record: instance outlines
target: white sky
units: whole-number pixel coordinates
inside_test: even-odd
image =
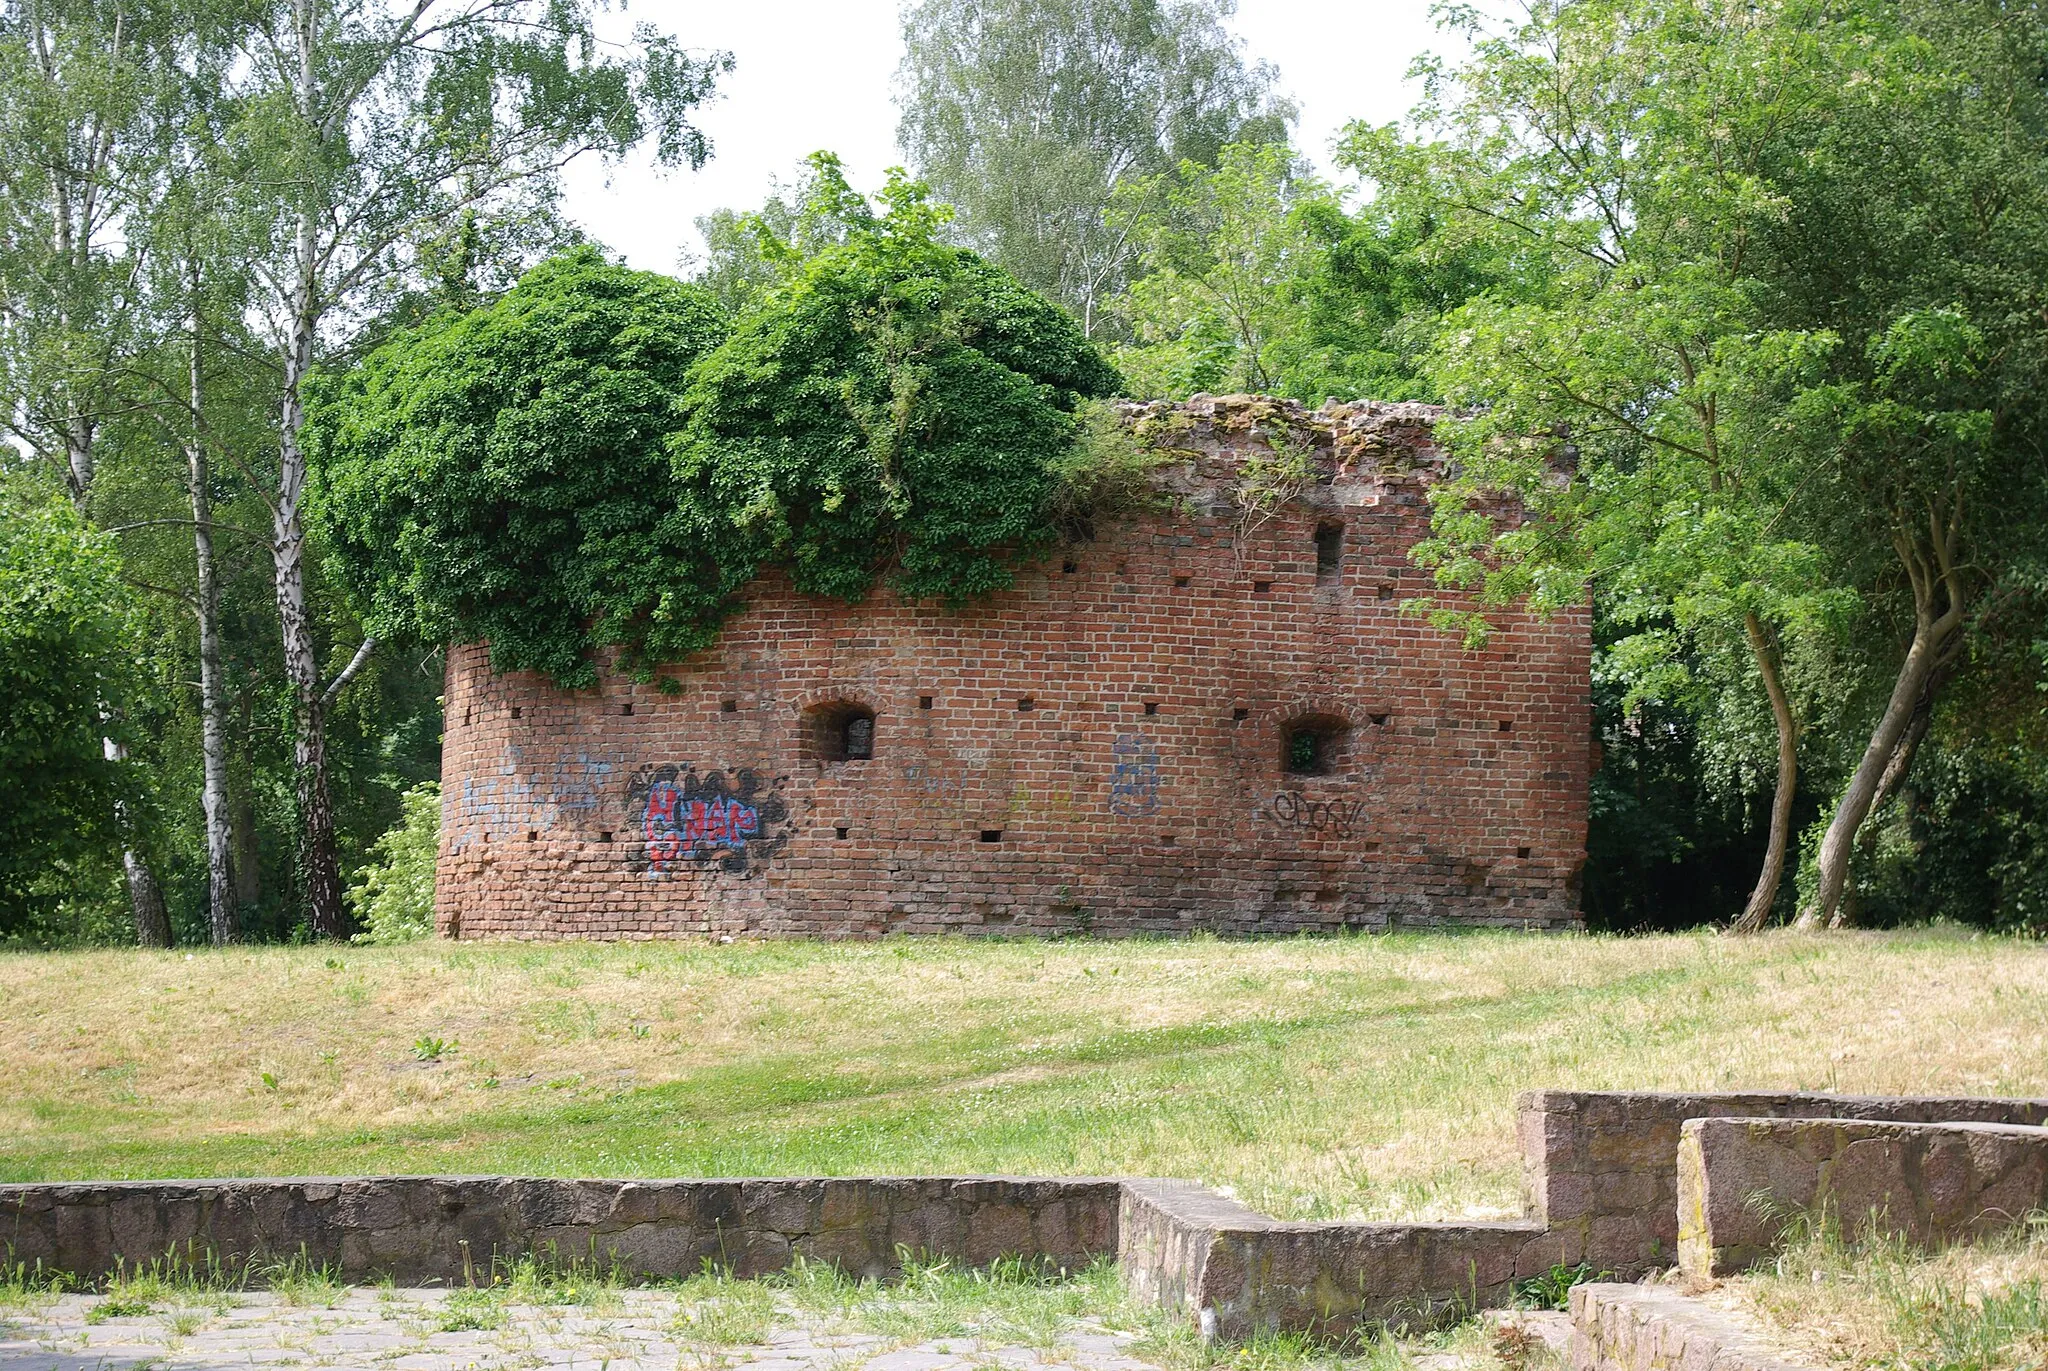
[[[675,271],[684,255],[702,251],[692,220],[717,207],[758,207],[776,179],[791,181],[803,157],[822,147],[840,154],[857,189],[874,190],[888,166],[899,163],[892,79],[902,53],[896,0],[638,0],[621,21],[649,22],[696,48],[729,50],[737,63],[698,122],[713,141],[713,157],[700,172],[655,173],[643,161],[608,170],[593,162],[570,167],[566,209],[589,230],[639,269]],[[1412,57],[1423,51],[1456,52],[1462,45],[1431,27],[1427,0],[1242,0],[1231,24],[1252,57],[1273,62],[1300,109],[1296,146],[1328,171],[1329,142],[1353,118],[1381,124],[1401,117],[1420,92],[1402,80]]]

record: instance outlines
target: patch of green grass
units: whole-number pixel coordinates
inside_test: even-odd
[[[1854,935],[1587,937],[1430,933],[1245,940],[776,942],[556,945],[427,942],[349,950],[345,971],[325,968],[331,949],[275,947],[202,950],[170,962],[123,950],[0,956],[0,1180],[423,1171],[632,1176],[961,1173],[1169,1175],[1233,1187],[1245,1202],[1283,1219],[1497,1217],[1521,1212],[1513,1095],[1530,1087],[1665,1089],[1802,1088],[1881,1093],[2048,1094],[2048,944],[1919,929]],[[441,1070],[392,1070],[421,1039],[445,1039]],[[77,1083],[117,1066],[123,1095]]]
[[[248,1270],[229,1267],[210,1252],[173,1252],[132,1266],[122,1261],[98,1284],[102,1297],[86,1314],[86,1322],[96,1324],[110,1319],[148,1315],[165,1306],[190,1313],[205,1309],[221,1313],[238,1303],[238,1292],[246,1283]]]
[[[0,1263],[0,1310],[24,1310],[41,1308],[79,1282],[67,1272],[45,1270],[39,1258],[34,1264],[16,1261],[11,1265]]]
[[[498,1290],[484,1287],[459,1287],[452,1290],[438,1311],[433,1326],[439,1332],[491,1331],[505,1326],[507,1317],[503,1296]]]
[[[594,1252],[583,1258],[562,1259],[553,1246],[508,1261],[501,1259],[492,1272],[492,1288],[505,1303],[544,1306],[578,1306],[594,1309],[613,1309],[619,1307],[627,1279],[618,1261],[600,1262]]]
[[[303,1248],[291,1258],[255,1266],[251,1272],[253,1279],[267,1288],[279,1303],[292,1307],[334,1308],[346,1299],[350,1287],[341,1280],[338,1269],[327,1264],[313,1262]]]
[[[686,1343],[712,1349],[763,1344],[782,1320],[775,1289],[763,1281],[735,1279],[730,1272],[708,1265],[702,1273],[674,1286],[679,1306],[670,1330]]]

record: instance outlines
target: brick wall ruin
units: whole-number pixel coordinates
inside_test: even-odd
[[[448,661],[437,923],[445,935],[660,937],[695,933],[1080,932],[1273,932],[1460,924],[1574,926],[1584,842],[1590,740],[1587,615],[1504,617],[1487,647],[1475,651],[1399,607],[1430,587],[1408,556],[1428,525],[1427,485],[1442,472],[1429,406],[1360,404],[1307,412],[1285,401],[1199,398],[1179,406],[1126,407],[1169,438],[1174,460],[1154,477],[1166,508],[1096,524],[998,594],[956,609],[878,594],[859,606],[798,594],[778,572],[764,573],[711,649],[661,671],[668,688],[606,673],[595,691],[562,692],[532,674],[491,672],[482,646],[456,647]],[[1269,510],[1245,511],[1242,462],[1278,443],[1309,454],[1313,477]]]

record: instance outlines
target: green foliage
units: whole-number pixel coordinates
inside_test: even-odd
[[[1010,584],[1010,563],[1049,542],[1055,467],[1076,438],[1079,402],[1114,390],[1118,377],[1063,313],[975,255],[939,241],[946,214],[926,203],[923,188],[892,173],[879,213],[847,203],[848,241],[820,253],[694,369],[682,405],[688,422],[672,443],[686,537],[719,573],[673,593],[675,611],[710,629],[761,564],[780,563],[804,591],[855,599],[883,578],[898,593],[959,601]]]
[[[350,940],[359,944],[386,945],[414,941],[432,934],[436,863],[440,831],[441,789],[438,782],[425,782],[406,791],[402,797],[402,820],[371,846],[373,861],[358,872],[358,883],[347,892],[351,912],[363,930]]]
[[[615,644],[636,664],[682,655],[704,641],[697,619],[678,620],[669,603],[675,586],[708,574],[708,567],[667,516],[676,501],[663,443],[684,373],[723,333],[723,314],[704,291],[670,279],[607,264],[595,250],[581,249],[536,267],[497,303],[465,315],[445,314],[384,344],[347,373],[325,375],[310,387],[306,441],[321,485],[318,514],[333,545],[337,568],[383,632],[428,642],[487,641],[498,669],[540,669],[567,686],[592,682],[594,649]]]
[[[1177,459],[1173,451],[1144,441],[1123,418],[1113,401],[1094,400],[1083,404],[1079,411],[1080,430],[1076,441],[1052,463],[1055,520],[1064,526],[1077,531],[1096,516],[1119,516],[1150,510],[1164,502],[1153,481],[1161,467]]]
[[[1436,399],[1438,381],[1427,373],[1426,356],[1443,315],[1469,299],[1510,280],[1513,259],[1494,242],[1443,232],[1444,208],[1431,194],[1397,178],[1376,177],[1374,196],[1354,213],[1332,187],[1308,173],[1284,143],[1225,146],[1213,167],[1186,161],[1170,173],[1126,180],[1115,196],[1110,216],[1136,244],[1136,276],[1114,308],[1133,341],[1119,349],[1118,362],[1137,395],[1183,397],[1196,392],[1262,392],[1290,396],[1312,405],[1326,398]],[[1394,130],[1352,128],[1337,152],[1340,165],[1371,174],[1403,146]]]
[[[1306,319],[1304,283],[1313,273],[1320,244],[1307,225],[1309,206],[1341,209],[1330,189],[1304,171],[1285,144],[1234,145],[1224,148],[1214,169],[1188,161],[1172,172],[1127,181],[1118,188],[1112,217],[1138,242],[1139,274],[1121,303],[1136,341],[1119,352],[1119,364],[1140,396],[1273,391],[1287,365],[1284,352],[1297,342]]]
[[[760,305],[770,289],[791,279],[808,261],[826,248],[846,242],[853,224],[867,217],[867,203],[847,186],[839,158],[821,150],[806,158],[804,173],[786,196],[779,185],[759,210],[748,212],[720,209],[695,221],[707,245],[705,261],[692,279],[713,293],[727,310],[736,315]]]
[[[921,0],[905,7],[900,142],[941,199],[958,207],[966,240],[998,264],[1073,313],[1090,336],[1101,336],[1105,303],[1117,297],[1132,270],[1134,243],[1104,212],[1124,179],[1166,173],[1184,161],[1213,166],[1226,143],[1283,140],[1295,111],[1271,94],[1278,74],[1264,64],[1249,64],[1222,22],[1236,8],[1231,0]]]
[[[2048,933],[2048,755],[2023,743],[1985,739],[1929,750],[1915,770],[1915,785],[1889,813],[1878,817],[1866,839],[1858,876],[1858,922],[1886,924],[1936,918],[2006,931]]]
[[[1596,1272],[1590,1264],[1582,1262],[1576,1265],[1554,1264],[1545,1273],[1516,1283],[1514,1300],[1516,1307],[1546,1310],[1563,1310],[1567,1308],[1569,1291],[1579,1284],[1612,1279],[1612,1272]]]
[[[807,204],[827,204],[846,241],[820,249],[779,239],[764,216],[748,230],[783,280],[714,347],[725,318],[706,289],[609,265],[585,249],[538,267],[498,303],[464,316],[443,316],[382,346],[350,372],[313,386],[306,440],[321,476],[321,511],[339,566],[381,630],[428,641],[488,641],[496,667],[540,669],[569,687],[592,682],[596,650],[613,645],[641,673],[707,645],[763,565],[786,565],[801,590],[855,599],[883,577],[898,593],[957,601],[1010,584],[1010,563],[1051,541],[1058,465],[1075,439],[1080,400],[1112,391],[1118,378],[1063,314],[972,254],[939,241],[946,214],[926,203],[922,187],[893,174],[877,213],[821,154]]]
[[[114,815],[119,773],[103,754],[102,736],[125,731],[107,713],[117,710],[134,674],[129,599],[110,540],[87,530],[69,504],[10,483],[0,487],[0,936],[21,931],[56,898],[49,879],[68,865],[111,850],[120,841]]]

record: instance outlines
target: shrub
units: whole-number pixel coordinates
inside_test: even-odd
[[[414,941],[432,934],[436,862],[439,838],[441,791],[438,782],[425,782],[404,792],[402,820],[376,841],[371,850],[375,860],[358,871],[358,883],[346,893],[350,907],[364,930],[351,940],[359,944],[384,945]]]
[[[595,249],[582,248],[533,268],[498,302],[466,314],[444,314],[390,339],[346,374],[320,376],[309,388],[305,436],[319,486],[315,510],[334,548],[338,572],[379,631],[429,642],[488,641],[497,668],[542,670],[567,687],[593,683],[592,651],[618,645],[634,664],[679,657],[705,641],[699,621],[669,613],[669,597],[718,575],[694,542],[678,540],[666,437],[675,426],[674,403],[689,366],[723,337],[726,317],[708,292],[680,281],[607,263]]]

